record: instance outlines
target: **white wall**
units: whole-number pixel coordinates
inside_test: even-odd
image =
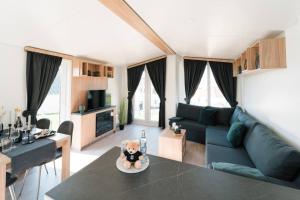
[[[184,61],[183,57],[179,56],[177,56],[177,79],[178,87],[177,85],[178,91],[178,102],[183,103],[185,103],[185,90],[184,73]]]
[[[112,100],[111,104],[114,105],[119,106],[120,98],[120,87],[122,78],[120,77],[122,76],[121,72],[121,68],[119,67],[115,67],[114,72],[114,78],[108,78],[108,87],[106,91],[106,92],[111,94],[111,100]]]
[[[166,73],[166,98],[165,107],[166,121],[165,123],[167,127],[168,125],[168,119],[175,116],[176,112],[176,105],[178,101],[178,93],[177,68],[177,64],[178,64],[176,55],[169,55],[171,56],[167,56]]]
[[[26,106],[26,55],[23,47],[14,46],[10,45],[2,44],[0,42],[0,56],[1,54],[0,63],[0,70],[1,68],[0,77],[0,106],[5,106],[7,113],[3,120],[4,124],[9,122],[9,112],[13,110],[17,107],[24,109]]]
[[[110,93],[111,95],[111,104],[116,106],[117,112],[117,113],[119,112],[120,98],[121,100],[122,93],[121,95],[122,87],[121,89],[122,83],[122,68],[120,67],[115,67],[114,72],[114,78],[109,78],[108,81],[108,87],[106,91],[106,93]],[[117,125],[119,123],[118,118],[118,114],[117,114],[117,123],[116,121]]]
[[[287,140],[292,143],[300,149],[300,72],[300,25],[299,23],[289,28],[285,32],[286,42],[287,64],[287,69],[275,70],[259,74],[245,76],[238,79],[238,98],[242,106],[252,115],[276,131],[280,135]]]

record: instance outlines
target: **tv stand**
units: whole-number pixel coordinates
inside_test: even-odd
[[[99,139],[108,135],[115,132],[116,128],[116,106],[108,106],[110,107],[105,107],[93,110],[87,111],[83,113],[76,112],[72,113],[71,118],[74,123],[74,129],[72,141],[72,147],[75,149],[80,150],[85,147],[93,143]]]

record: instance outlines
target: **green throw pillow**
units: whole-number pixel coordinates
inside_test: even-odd
[[[210,108],[206,107],[202,109],[200,113],[199,122],[200,123],[204,125],[210,125],[214,126],[216,123],[216,116],[217,110],[213,108]]]
[[[227,140],[231,143],[233,147],[239,147],[241,144],[245,134],[246,129],[245,125],[241,122],[234,122],[230,127],[230,128],[227,134]]]
[[[262,174],[262,172],[255,168],[253,168],[241,165],[229,163],[221,162],[213,162],[212,164],[212,168],[215,170],[221,171],[233,174],[242,176],[256,179],[266,181],[267,179],[267,177]]]

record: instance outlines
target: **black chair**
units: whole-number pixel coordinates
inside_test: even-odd
[[[15,193],[14,186],[15,181],[16,183],[17,177],[13,175],[10,173],[6,172],[6,187],[10,188],[9,189],[9,190],[11,197],[12,200],[17,200]]]
[[[40,129],[49,129],[50,125],[50,120],[46,118],[41,118],[43,119],[39,119],[36,124],[36,127]]]
[[[61,133],[63,134],[70,135],[71,139],[71,143],[72,143],[72,139],[73,129],[74,125],[72,121],[65,121],[61,123],[57,131],[57,133]],[[56,152],[55,159],[57,159],[61,157],[62,157],[62,148],[58,148]],[[53,160],[55,174],[56,176],[56,171],[55,160]]]
[[[46,118],[41,118],[43,119],[39,119],[36,123],[36,127],[40,129],[49,129],[50,127],[50,120]],[[45,164],[44,167],[48,175],[48,170]]]

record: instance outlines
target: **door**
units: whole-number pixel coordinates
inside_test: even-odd
[[[70,115],[71,111],[70,110],[71,86],[71,82],[72,62],[69,60],[64,60],[63,58],[61,65],[57,74],[44,101],[38,111],[37,115],[37,119],[47,118],[51,121],[50,128],[52,130],[57,130],[61,122],[65,121],[70,119]]]
[[[134,96],[133,101],[133,113],[134,123],[139,124],[152,126],[156,126],[158,125],[159,115],[159,108],[160,100],[153,86],[150,78],[146,68],[145,69],[143,73],[139,84]]]

